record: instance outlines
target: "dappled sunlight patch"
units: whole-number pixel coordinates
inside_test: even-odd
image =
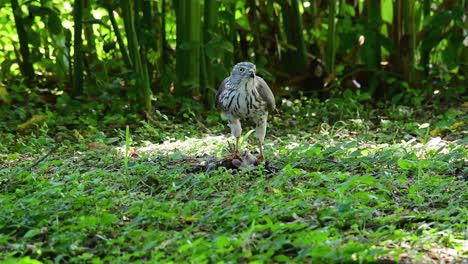
[[[247,149],[236,154],[231,152],[232,143],[232,139],[225,136],[204,135],[203,137],[193,138],[186,137],[184,140],[169,139],[161,143],[153,143],[145,140],[141,146],[136,146],[126,149],[126,145],[115,148],[120,155],[135,159],[142,157],[159,157],[163,156],[168,159],[171,166],[177,163],[182,167],[186,166],[186,172],[191,173],[195,173],[202,172],[209,173],[214,171],[221,167],[228,169],[236,169],[250,170],[262,163],[257,160],[257,156],[249,152]],[[267,165],[266,170],[270,173],[277,171],[276,167]]]
[[[462,252],[467,250],[457,250],[453,248],[442,247],[436,244],[432,244],[424,246],[414,245],[406,241],[398,242],[387,241],[390,247],[384,247],[390,250],[390,254],[385,254],[378,258],[382,260],[395,261],[403,263],[464,263],[467,259]]]
[[[197,156],[206,154],[217,155],[221,152],[223,145],[227,145],[229,139],[225,136],[220,136],[206,135],[203,137],[193,138],[187,137],[183,140],[169,139],[161,143],[153,143],[148,141],[144,141],[143,144],[145,146],[137,147],[132,147],[133,153],[151,155],[169,155],[178,152],[182,153],[188,156]],[[121,146],[116,148],[120,154],[125,154],[125,146]]]

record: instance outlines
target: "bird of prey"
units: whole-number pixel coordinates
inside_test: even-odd
[[[240,62],[234,66],[229,77],[228,77],[221,83],[215,96],[216,106],[220,108],[228,120],[232,135],[236,138],[235,149],[234,155],[239,155],[238,148],[239,139],[241,135],[242,129],[240,119],[250,119],[256,124],[255,131],[258,139],[260,155],[257,160],[262,162],[264,158],[263,144],[266,132],[268,111],[274,111],[276,107],[274,96],[271,90],[263,78],[256,76],[256,67],[253,63],[247,62]]]

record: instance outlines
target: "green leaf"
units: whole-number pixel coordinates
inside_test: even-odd
[[[31,229],[25,233],[23,237],[24,238],[31,238],[41,233],[41,230],[39,229]]]
[[[120,138],[118,137],[109,137],[111,138],[107,138],[105,142],[107,144],[112,144],[120,141]]]
[[[48,29],[51,34],[58,35],[62,33],[62,26],[61,21],[57,13],[53,12],[51,12],[48,17],[48,22],[47,20],[48,28]]]
[[[393,17],[393,1],[391,0],[383,0],[381,4],[381,6],[382,20],[388,23],[392,23]]]
[[[450,34],[447,39],[448,39],[448,42],[445,49],[444,49],[442,53],[442,57],[444,62],[447,66],[449,70],[451,70],[457,67],[459,63],[458,61],[459,59],[458,52],[461,46],[460,44],[463,40],[461,35],[459,34]]]
[[[220,44],[220,47],[227,51],[232,53],[234,50],[233,44],[230,42],[226,40],[222,39],[219,44]]]
[[[424,129],[429,127],[431,125],[428,123],[424,123],[420,125],[419,124],[419,129]]]
[[[20,156],[20,154],[18,153],[12,153],[7,155],[7,159],[11,161],[14,160],[18,159]]]
[[[232,53],[234,50],[233,44],[224,39],[222,39],[218,37],[213,37],[205,46],[205,51],[207,56],[211,58],[220,58],[224,55],[223,51],[226,51]]]
[[[15,258],[8,258],[2,261],[3,264],[42,264],[42,262],[34,259],[32,259],[29,257],[25,257],[23,258],[19,258],[21,259]]]
[[[321,157],[322,155],[322,151],[321,147],[311,147],[313,148],[309,148],[305,153],[306,157]]]
[[[45,16],[53,12],[52,10],[46,7],[39,6],[31,4],[29,5],[28,6],[28,11],[31,16]]]
[[[412,169],[416,167],[416,162],[411,160],[400,159],[397,163],[400,168],[404,170],[408,170]]]

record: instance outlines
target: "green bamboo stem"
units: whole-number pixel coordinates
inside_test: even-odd
[[[465,77],[468,76],[468,47],[463,44],[462,45],[461,58],[460,63],[461,61],[461,65],[462,73],[464,73]],[[464,8],[464,13],[467,14],[468,14],[468,1],[464,0],[460,3]],[[465,27],[465,29],[468,29],[468,19],[465,19],[464,23]]]
[[[203,67],[202,66],[201,82],[203,89],[204,87],[203,94],[204,102],[206,106],[210,107],[214,106],[214,99],[215,83],[214,68],[212,60],[205,55],[205,49],[201,49],[202,54],[201,55]],[[217,0],[205,0],[204,5],[204,13],[203,36],[204,48],[207,44],[215,36],[218,31],[218,13],[219,5]]]
[[[282,0],[281,2],[283,22],[283,26],[287,41],[289,45],[293,47],[293,49],[288,49],[285,56],[283,57],[284,65],[289,73],[302,73],[307,70],[306,51],[303,30],[302,18],[299,9],[299,0],[294,0],[290,1]]]
[[[83,23],[83,10],[84,4],[83,0],[75,0],[74,5],[73,11],[74,25],[74,58],[73,63],[74,61],[73,68],[73,91],[75,96],[83,94],[83,43],[82,39]]]
[[[415,79],[414,72],[415,55],[416,47],[416,33],[415,10],[415,0],[404,0],[403,3],[403,17],[404,21],[403,25],[405,34],[405,38],[404,41],[406,41],[405,45],[407,45],[407,50],[405,56],[405,61],[404,63],[407,67],[404,75],[407,81],[411,82]]]
[[[125,65],[127,69],[131,69],[132,67],[132,63],[127,51],[127,49],[124,43],[123,38],[121,32],[114,15],[113,10],[109,9],[107,9],[112,26],[114,32],[116,37],[119,48],[120,51]]]
[[[336,38],[335,29],[335,22],[336,4],[336,0],[331,0],[329,1],[328,12],[328,32],[327,37],[326,58],[326,63],[327,71],[331,74],[334,70],[335,59],[336,53],[336,43],[335,36]]]
[[[122,8],[125,28],[126,30],[127,40],[129,47],[130,55],[133,59],[134,65],[134,70],[137,76],[136,81],[137,94],[140,102],[139,108],[147,111],[151,110],[151,91],[148,73],[147,66],[141,58],[139,49],[138,38],[136,33],[134,17],[133,5],[130,0],[122,0]]]
[[[252,46],[255,56],[255,61],[259,60],[260,44],[260,32],[258,27],[259,23],[258,21],[256,9],[257,7],[256,0],[248,0],[249,12],[248,11],[249,24],[251,29],[252,39]]]
[[[427,76],[429,73],[430,53],[430,51],[426,49],[423,49],[421,45],[421,51],[420,49],[421,57],[421,63],[423,67],[424,71],[424,75]],[[424,0],[423,5],[423,13],[424,19],[427,19],[430,15],[430,8],[432,1],[433,0]]]
[[[99,61],[96,50],[96,39],[95,35],[93,31],[93,23],[83,23],[83,29],[85,40],[86,45],[85,47],[86,59],[91,62],[97,62]],[[87,0],[83,0],[83,21],[92,21],[94,18],[91,12],[92,10],[91,1]],[[95,65],[99,65],[99,63],[95,63]]]
[[[237,53],[239,49],[238,50],[237,32],[235,19],[235,15],[236,9],[235,2],[231,2],[227,4],[228,13],[229,12],[230,12],[233,18],[228,21],[227,36],[228,39],[232,44],[234,48],[234,52],[233,53],[227,52],[225,52],[225,58],[224,60],[225,68],[231,68],[233,65],[235,60],[236,54]]]
[[[200,54],[201,32],[201,6],[199,1],[193,1],[177,0],[176,24],[177,28],[176,59],[176,86],[175,93],[179,96],[196,96],[200,94]]]
[[[140,56],[143,64],[146,69],[148,76],[148,81],[151,85],[152,81],[152,74],[153,70],[153,65],[149,63],[147,56],[146,57],[145,52],[151,50],[156,51],[158,50],[156,38],[148,38],[145,34],[145,32],[152,32],[151,28],[153,19],[153,12],[152,8],[153,4],[152,1],[135,1],[135,14],[143,13],[143,16],[139,19],[135,19],[135,26],[137,30],[137,34],[138,40],[140,47]]]
[[[167,1],[163,0],[161,2],[161,43],[161,57],[162,65],[166,65],[168,62],[168,53],[167,55],[168,47],[166,35],[166,2]]]
[[[369,0],[366,2],[367,24],[368,30],[369,32],[366,37],[364,46],[364,50],[367,54],[365,57],[368,67],[376,70],[380,68],[381,54],[381,45],[379,40],[379,36],[381,16],[381,4],[380,0]],[[378,83],[378,79],[376,75],[372,75],[369,80],[369,85],[368,90],[372,95],[377,91]],[[381,96],[383,91],[378,91]]]
[[[30,60],[30,52],[28,47],[29,43],[28,36],[25,27],[21,9],[19,5],[18,0],[11,0],[11,6],[12,6],[15,23],[20,45],[20,52],[21,58],[18,56],[18,62],[21,72],[28,82],[34,80],[34,69],[32,64]]]

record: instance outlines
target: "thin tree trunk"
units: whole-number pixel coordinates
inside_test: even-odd
[[[403,34],[402,29],[402,0],[396,0],[393,6],[393,12],[392,35],[391,37],[395,50],[392,54],[392,67],[394,72],[401,73],[402,61],[402,56],[401,58],[402,49],[400,40],[401,40]]]
[[[465,77],[468,76],[468,43],[464,42],[462,45],[461,60],[460,59],[462,66],[461,64],[462,73]],[[464,10],[465,14],[468,14],[468,1],[464,0]],[[466,30],[468,27],[468,19],[465,19],[465,23],[464,24]],[[468,39],[468,36],[465,36],[465,42],[467,37]]]
[[[424,71],[424,75],[427,77],[429,73],[430,54],[429,50],[423,50],[422,47],[420,51],[421,53],[421,64],[423,67]],[[430,15],[430,11],[432,0],[424,0],[423,5],[423,15],[424,19],[428,18]]]
[[[139,46],[138,39],[135,27],[133,4],[130,0],[122,0],[122,6],[123,16],[130,53],[134,61],[134,70],[136,77],[136,83],[137,93],[140,103],[139,108],[147,111],[151,110],[151,92],[148,73],[147,66],[140,56]]]
[[[85,51],[88,62],[98,62],[98,58],[96,50],[96,38],[93,31],[93,23],[89,23],[90,20],[91,22],[94,18],[91,12],[92,10],[91,5],[91,1],[87,0],[84,0],[83,11],[83,21],[85,21],[88,23],[83,23],[83,30],[86,42],[86,44]],[[100,64],[98,63],[94,63],[95,65]]]
[[[252,46],[255,56],[255,60],[257,61],[259,60],[260,44],[260,34],[258,26],[259,25],[257,15],[256,9],[257,3],[256,5],[256,0],[248,0],[249,11],[247,15],[248,17],[251,30],[252,38]]]
[[[162,65],[166,65],[168,62],[168,56],[167,51],[168,53],[168,48],[166,36],[166,2],[167,1],[163,0],[161,2],[161,31],[162,29],[161,36],[161,53]]]
[[[75,0],[74,5],[73,11],[74,25],[74,43],[73,78],[73,92],[75,96],[83,94],[83,46],[82,39],[83,17],[83,10],[84,0]]]
[[[156,35],[154,38],[149,38],[145,36],[146,31],[153,35],[152,25],[157,26],[156,24],[153,24],[153,14],[152,9],[153,4],[152,1],[136,1],[138,8],[135,13],[136,14],[142,13],[143,17],[135,21],[135,27],[140,30],[137,34],[140,47],[140,54],[143,64],[146,65],[148,74],[149,82],[151,85],[153,78],[153,74],[154,68],[152,64],[148,60],[145,53],[151,49],[155,52],[157,52],[158,48],[156,39]]]
[[[21,72],[28,82],[34,80],[34,69],[32,64],[30,60],[30,52],[28,47],[29,43],[27,33],[25,29],[24,22],[21,9],[19,5],[18,0],[11,0],[11,4],[12,6],[15,23],[20,45],[20,50],[21,58],[18,57],[18,62]]]
[[[283,57],[284,65],[289,73],[303,73],[307,71],[306,52],[303,31],[302,18],[299,11],[299,1],[295,0],[289,1],[283,0],[279,3],[281,3],[283,18],[283,26],[284,30],[287,40],[288,44],[293,47],[288,49],[285,56]]]
[[[379,35],[381,24],[381,4],[380,0],[367,0],[366,4],[367,22],[367,27],[369,31],[364,43],[363,50],[365,54],[365,59],[367,66],[371,69],[376,70],[380,69],[381,55],[381,45],[379,39]],[[377,76],[374,74],[370,76],[368,88],[368,92],[371,94],[377,93],[380,97],[386,92],[381,90],[377,91],[378,84],[379,80]]]
[[[109,14],[109,18],[111,22],[113,29],[114,33],[115,33],[120,52],[121,52],[124,63],[127,69],[131,69],[132,67],[132,63],[127,51],[127,49],[123,41],[123,38],[114,15],[113,10],[109,9],[107,9],[107,10]]]
[[[204,44],[202,50],[202,62],[204,63],[204,67],[202,67],[202,75],[201,82],[203,89],[204,87],[203,94],[204,102],[206,106],[211,107],[214,105],[214,101],[215,81],[213,61],[205,55],[205,48],[208,42],[217,34],[218,30],[218,12],[219,6],[217,0],[205,0],[204,5],[204,25],[203,38]]]
[[[415,0],[404,0],[403,3],[403,16],[404,24],[403,22],[404,31],[404,35],[402,39],[405,43],[404,44],[405,47],[403,55],[403,60],[404,72],[403,72],[405,79],[409,82],[413,82],[415,79],[415,66],[414,68],[415,61],[416,41],[416,37],[415,8]]]
[[[225,52],[225,56],[224,63],[225,68],[232,68],[233,65],[236,57],[236,54],[238,54],[240,50],[238,47],[239,47],[237,40],[237,30],[236,26],[235,15],[236,9],[235,2],[230,3],[226,4],[227,6],[228,11],[232,16],[228,23],[227,32],[227,38],[232,44],[234,48],[234,49],[233,53],[227,52]]]
[[[201,32],[201,6],[199,1],[194,1],[176,0],[177,6],[176,22],[177,26],[176,61],[176,87],[175,91],[178,96],[200,96],[200,54]]]
[[[329,1],[328,12],[328,33],[327,37],[326,56],[326,61],[325,59],[327,70],[331,74],[334,70],[335,59],[336,51],[336,46],[335,21],[336,7],[337,3],[336,0],[331,0]]]

